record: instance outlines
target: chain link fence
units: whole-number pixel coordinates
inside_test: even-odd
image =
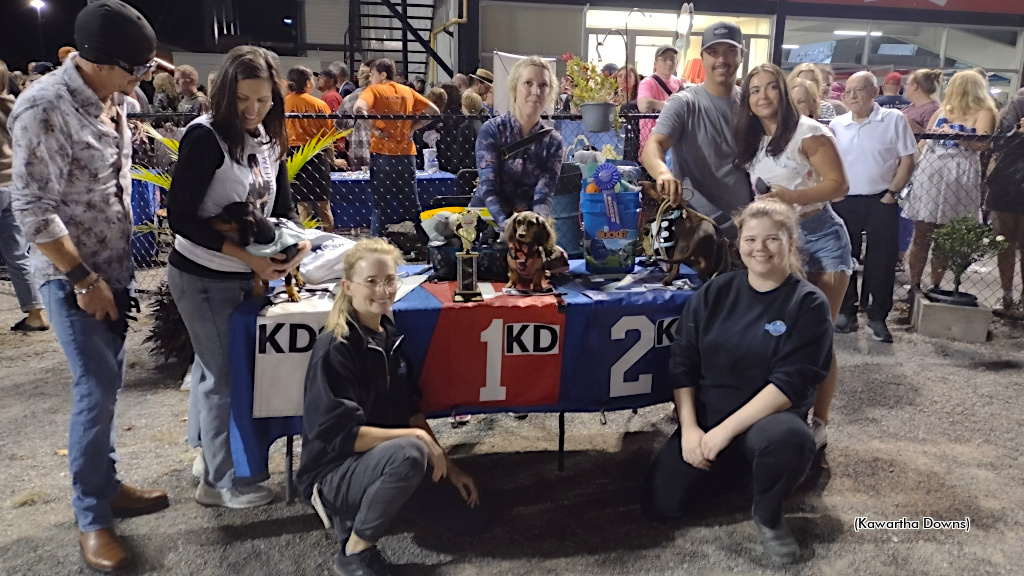
[[[308,225],[318,225],[349,237],[364,237],[376,233],[392,239],[412,261],[425,261],[428,237],[420,224],[420,213],[437,207],[467,204],[477,185],[475,145],[477,133],[487,118],[454,115],[428,116],[356,116],[349,114],[287,114],[288,118],[357,130],[332,145],[332,152],[320,152],[298,171],[291,185],[296,202]],[[1003,178],[993,190],[985,183],[1022,159],[1022,136],[920,135],[917,167],[910,184],[901,196],[900,258],[895,297],[907,299],[912,286],[953,288],[952,272],[930,252],[932,234],[953,219],[965,216],[990,226],[1011,242],[1001,254],[975,262],[963,277],[961,290],[976,295],[980,304],[996,308],[1021,304],[1003,301],[1004,292],[1021,290],[1020,265],[1013,264],[1013,253],[1023,247],[1014,241],[1024,235],[1024,209],[1002,201],[1009,194],[1019,206],[1023,192],[1019,182],[1006,184]],[[135,290],[143,297],[159,290],[173,241],[163,206],[167,191],[162,183],[173,177],[176,155],[173,145],[194,115],[161,113],[132,116],[135,146],[132,202],[135,228],[131,243],[136,266]],[[622,115],[615,130],[601,133],[587,132],[579,115],[557,115],[546,119],[561,135],[564,159],[586,147],[602,151],[607,158],[623,165],[635,165],[656,115]],[[566,160],[556,186],[552,217],[563,248],[574,258],[582,254],[579,203],[582,173]],[[404,157],[387,157],[369,152],[370,135],[407,131],[413,122],[427,123],[412,134],[417,146]],[[649,205],[644,210],[646,221],[652,212]]]

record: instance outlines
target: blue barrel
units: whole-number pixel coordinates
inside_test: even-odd
[[[567,254],[570,259],[579,259],[583,257],[583,232],[580,227],[579,197],[575,194],[561,194],[553,196],[553,202],[551,216],[554,221],[554,227],[557,238],[557,243]]]
[[[156,185],[152,183],[138,180],[132,180],[132,193],[131,198],[133,222],[133,226],[148,224],[153,224],[155,220],[156,200]],[[149,263],[157,259],[158,251],[157,240],[155,234],[151,232],[141,233],[133,232],[131,240],[131,248],[134,261],[138,264]]]
[[[639,192],[618,192],[614,194],[621,223],[619,230],[614,230],[607,213],[603,194],[581,192],[580,205],[583,218],[584,250],[587,271],[593,274],[626,274],[633,271],[635,263],[641,205]]]

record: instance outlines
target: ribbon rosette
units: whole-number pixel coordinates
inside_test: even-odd
[[[613,190],[619,182],[621,178],[621,174],[615,165],[607,162],[598,166],[593,173],[593,178],[594,182],[600,190],[605,191]]]

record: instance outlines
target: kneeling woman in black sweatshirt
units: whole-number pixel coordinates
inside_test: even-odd
[[[736,218],[740,255],[748,270],[732,272],[711,280],[688,301],[678,325],[670,361],[679,426],[654,460],[646,481],[642,504],[646,517],[659,521],[685,518],[701,505],[732,488],[753,485],[753,518],[768,553],[781,562],[794,562],[800,551],[782,516],[782,506],[810,466],[816,447],[806,420],[818,387],[830,370],[833,331],[828,301],[819,289],[804,279],[796,244],[799,238],[798,219],[792,207],[772,198],[753,202]]]
[[[326,522],[333,521],[342,544],[334,563],[335,574],[384,575],[390,573],[375,544],[396,516],[403,514],[458,535],[480,533],[487,523],[477,506],[480,501],[473,480],[453,463],[438,444],[419,406],[420,392],[390,314],[400,283],[395,271],[402,258],[399,250],[378,237],[360,241],[343,256],[344,277],[324,331],[314,346],[306,374],[305,387],[302,455],[297,479],[305,497]],[[439,481],[446,476],[451,483]]]

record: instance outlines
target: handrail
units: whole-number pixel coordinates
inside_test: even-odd
[[[441,26],[436,29],[431,31],[430,36],[430,46],[436,53],[436,37],[453,25],[458,25],[468,23],[468,0],[463,0],[463,4],[462,11],[463,17],[451,19],[446,22]],[[428,70],[428,85],[433,85],[436,74],[436,62],[431,61]],[[457,65],[452,68],[457,70]]]

